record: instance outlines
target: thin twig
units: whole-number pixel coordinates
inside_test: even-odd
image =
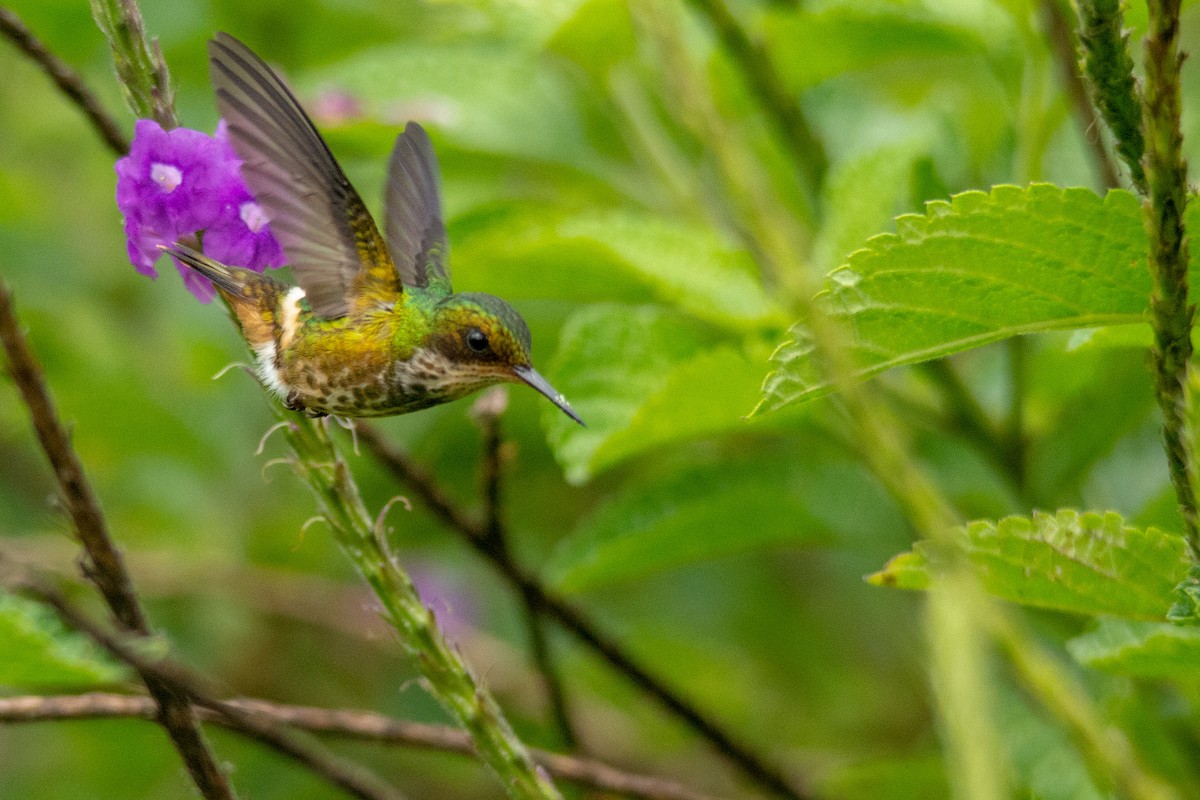
[[[1046,27],[1050,48],[1082,134],[1087,144],[1096,171],[1103,188],[1119,188],[1119,177],[1116,165],[1104,140],[1103,130],[1079,69],[1075,36],[1072,25],[1060,0],[1041,0],[1041,11]]]
[[[112,116],[104,109],[95,96],[85,85],[81,77],[74,69],[48,50],[15,13],[6,7],[0,6],[0,34],[7,38],[20,50],[41,66],[67,98],[81,109],[101,138],[116,155],[124,155],[128,149],[129,142]]]
[[[358,422],[359,439],[382,465],[423,500],[434,499],[429,505],[435,515],[489,561],[506,580],[537,610],[551,618],[669,712],[681,720],[751,779],[780,796],[796,799],[812,796],[807,790],[795,787],[746,744],[738,741],[719,724],[644,668],[611,636],[601,631],[586,614],[546,588],[535,575],[528,572],[507,555],[481,546],[485,527],[452,504],[430,473],[389,442],[369,424]]]
[[[474,405],[472,410],[483,431],[482,492],[484,504],[484,539],[480,544],[501,553],[505,559],[511,559],[508,530],[503,516],[502,481],[505,456],[501,417],[507,405],[507,393],[504,387],[495,387],[483,395]],[[519,593],[533,663],[543,682],[545,693],[560,740],[565,748],[572,751],[577,748],[579,739],[573,727],[564,684],[554,661],[541,614],[527,594]]]
[[[179,695],[228,719],[242,733],[303,764],[312,771],[361,800],[402,800],[402,795],[365,768],[334,755],[319,745],[305,739],[248,709],[218,699],[219,691],[205,679],[182,665],[164,658],[151,658],[127,640],[105,629],[85,614],[49,583],[37,576],[28,574],[12,582],[10,587],[24,592],[54,609],[65,624],[87,636],[119,660],[128,664],[144,676],[150,675]]]
[[[1152,354],[1157,398],[1163,417],[1163,436],[1170,474],[1193,560],[1200,562],[1200,523],[1197,500],[1191,483],[1185,384],[1192,354],[1191,335],[1195,308],[1189,301],[1188,272],[1189,250],[1184,221],[1187,198],[1187,169],[1182,153],[1179,33],[1180,0],[1149,0],[1149,30],[1145,42],[1145,99],[1142,119],[1146,147],[1144,161],[1148,192],[1143,204],[1145,224],[1149,240],[1149,266],[1152,278],[1151,321],[1156,338]]]
[[[470,738],[465,732],[448,727],[400,720],[371,712],[280,704],[253,698],[224,699],[225,706],[239,709],[278,725],[285,725],[316,734],[464,754],[473,754]],[[119,718],[153,719],[154,707],[152,700],[143,696],[96,692],[74,695],[0,697],[0,723],[8,723]],[[656,800],[710,800],[714,798],[667,779],[627,772],[598,760],[532,749],[536,761],[555,777],[576,782],[600,790]],[[220,713],[203,708],[200,712],[202,720],[238,731],[238,725]]]
[[[787,89],[764,47],[753,41],[723,0],[690,0],[691,4],[704,14],[733,61],[741,70],[750,89],[757,97],[762,108],[778,129],[783,144],[800,169],[805,180],[808,199],[813,204],[814,216],[817,210],[817,200],[828,166],[825,148],[814,132],[803,109],[792,92]]]
[[[0,282],[0,342],[7,356],[12,377],[29,411],[39,442],[53,469],[66,507],[86,555],[83,567],[84,574],[96,585],[120,627],[132,635],[148,636],[150,629],[119,551],[113,542],[98,502],[68,435],[57,414],[41,369],[27,343],[14,313],[8,289]],[[158,703],[159,719],[184,761],[193,780],[205,798],[224,800],[235,797],[229,781],[204,737],[188,700],[149,673],[143,673],[144,682]]]

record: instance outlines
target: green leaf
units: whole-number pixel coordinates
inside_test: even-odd
[[[811,513],[807,500],[808,476],[797,467],[791,453],[779,459],[719,459],[669,472],[664,479],[648,483],[635,481],[562,540],[546,566],[546,576],[560,591],[580,592],[619,581],[639,578],[692,562],[770,546],[821,543],[830,541],[829,527]]]
[[[944,70],[946,60],[969,56],[980,57],[987,52],[986,42],[977,32],[915,9],[889,8],[882,10],[842,8],[813,12],[779,12],[767,15],[764,21],[764,33],[775,62],[789,85],[796,89],[802,89],[834,77],[894,62],[900,59],[937,61]]]
[[[1189,564],[1183,537],[1154,528],[1130,528],[1119,514],[1059,510],[1055,515],[1035,511],[1032,518],[1013,516],[996,522],[978,520],[953,529],[953,537],[989,592],[1012,602],[1085,614],[1106,614],[1137,619],[1162,620],[1172,601],[1174,589],[1187,572]],[[918,543],[911,552],[899,555],[867,580],[876,585],[926,590],[939,568],[940,557],[926,543]]]
[[[367,115],[400,127],[411,117],[420,120],[461,147],[487,152],[530,157],[542,161],[587,161],[590,151],[569,82],[536,54],[513,44],[472,42],[407,43],[367,50],[337,65],[321,69],[314,82],[335,86],[363,101]]]
[[[0,672],[0,686],[19,688],[33,687],[74,686],[116,682],[125,676],[123,669],[109,661],[83,636],[65,629],[56,616],[38,603],[7,593],[0,592]]]
[[[1078,662],[1090,668],[1143,678],[1164,678],[1193,679],[1200,678],[1200,628],[1179,626],[1166,623],[1106,619],[1100,621],[1094,630],[1068,641],[1067,649]]]
[[[526,206],[507,213],[481,214],[455,225],[451,232],[459,274],[474,287],[503,289],[504,296],[594,301],[598,298],[639,302],[654,301],[674,305],[696,317],[735,329],[753,329],[784,324],[781,312],[765,294],[749,255],[728,245],[706,228],[623,212],[564,213],[551,208]]]
[[[819,301],[830,314],[853,332],[852,348],[861,376],[874,375],[893,367],[940,357],[1012,336],[1056,329],[1084,328],[1141,322],[1148,303],[1150,281],[1144,264],[1146,244],[1138,201],[1130,192],[1113,190],[1103,200],[1087,189],[1064,189],[1042,184],[1027,187],[997,186],[990,193],[966,192],[947,202],[929,202],[923,215],[905,215],[896,220],[898,233],[876,236],[829,276]],[[827,393],[830,385],[811,357],[814,344],[801,323],[771,357],[775,370],[767,376],[757,414]]]
[[[823,188],[823,208],[827,209],[826,218],[813,244],[813,263],[823,268],[831,268],[843,263],[845,258],[871,236],[889,227],[897,212],[908,210],[912,206],[898,207],[900,201],[908,199],[910,177],[914,161],[919,157],[925,143],[919,138],[914,137],[900,141],[890,141],[833,166]]]
[[[713,340],[696,322],[656,306],[637,307],[598,305],[581,309],[568,319],[561,332],[559,349],[549,371],[554,385],[566,396],[588,426],[584,429],[560,414],[545,414],[543,418],[550,444],[570,483],[582,483],[593,473],[595,456],[611,437],[627,429],[650,397],[667,386],[672,371],[703,352]],[[728,408],[729,419],[739,420],[737,409]]]

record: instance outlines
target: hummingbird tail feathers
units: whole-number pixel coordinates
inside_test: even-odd
[[[227,266],[188,246],[177,243],[172,247],[159,247],[210,280],[235,314],[249,345],[256,347],[276,340],[275,320],[280,302],[286,294],[288,287],[269,277],[243,268]]]

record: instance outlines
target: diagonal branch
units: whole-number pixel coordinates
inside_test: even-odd
[[[57,414],[41,369],[28,345],[16,319],[7,287],[0,283],[0,343],[6,354],[12,376],[29,411],[38,440],[53,469],[67,509],[86,555],[83,567],[85,574],[98,588],[120,627],[132,635],[147,636],[150,630],[120,553],[109,535],[105,518],[79,459]],[[142,678],[158,705],[160,721],[183,759],[194,782],[205,798],[224,800],[235,797],[233,791],[201,731],[192,707],[186,698],[150,673],[143,673]]]
[[[457,753],[468,755],[473,753],[470,738],[465,732],[448,727],[400,720],[372,712],[331,709],[275,703],[253,698],[224,699],[225,706],[240,709],[273,723],[333,737]],[[154,705],[150,698],[134,695],[94,692],[77,695],[25,696],[0,698],[0,724],[66,720],[125,718],[153,719]],[[714,800],[708,796],[668,779],[628,772],[597,760],[533,749],[532,753],[536,761],[555,777],[576,782],[600,790],[653,800]],[[239,725],[217,712],[202,708],[200,715],[203,720],[240,732]]]
[[[218,692],[209,682],[182,665],[165,659],[150,658],[128,640],[112,633],[91,619],[44,579],[28,574],[13,581],[10,587],[24,592],[54,609],[64,623],[86,635],[116,658],[132,667],[144,676],[152,676],[156,682],[170,687],[171,691],[225,718],[244,734],[301,763],[336,786],[362,800],[402,800],[402,795],[363,767],[328,753],[323,747],[306,740],[245,708],[218,699]]]
[[[805,180],[808,197],[816,210],[816,201],[829,165],[824,146],[813,130],[803,109],[793,94],[788,90],[765,49],[753,40],[723,0],[689,0],[705,16],[735,64],[740,68],[750,89],[757,97],[764,111],[777,127],[784,146],[798,166]]]
[[[684,722],[748,777],[777,795],[795,800],[811,796],[805,789],[793,787],[786,778],[746,744],[737,740],[719,724],[636,661],[613,637],[601,631],[586,614],[546,588],[537,577],[516,563],[508,554],[483,545],[487,525],[467,515],[450,501],[447,494],[426,469],[390,443],[372,425],[359,421],[356,426],[358,439],[397,480],[407,485],[433,512],[442,522],[491,563],[504,578],[521,593],[524,602],[555,621],[673,715]]]
[[[503,516],[502,489],[503,463],[505,459],[503,438],[500,419],[507,405],[507,391],[502,387],[495,387],[483,395],[474,405],[472,411],[483,431],[483,448],[482,493],[484,501],[484,540],[480,543],[507,558],[511,558],[508,529]],[[569,751],[578,748],[578,737],[573,727],[564,685],[554,662],[543,620],[536,606],[532,604],[528,595],[520,593],[524,620],[534,665],[543,682],[552,717],[562,743]]]
[[[114,119],[101,105],[96,97],[85,85],[80,75],[65,62],[49,51],[15,13],[0,5],[0,34],[7,38],[21,51],[42,67],[67,98],[81,109],[106,145],[117,155],[124,155],[129,146],[129,142]]]

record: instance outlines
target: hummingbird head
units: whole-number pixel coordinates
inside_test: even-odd
[[[582,425],[582,421],[564,398],[533,368],[531,360],[531,336],[526,322],[512,306],[500,298],[485,293],[456,293],[440,302],[435,310],[431,346],[445,360],[457,379],[472,387],[499,382],[515,382],[527,384],[546,397],[572,419]]]

